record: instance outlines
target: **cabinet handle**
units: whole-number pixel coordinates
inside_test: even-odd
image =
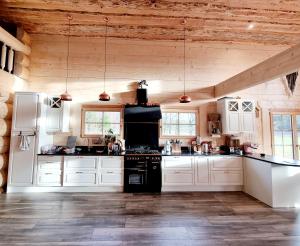
[[[82,174],[84,172],[76,172],[76,174]]]
[[[113,173],[113,171],[107,171],[107,173]]]
[[[45,175],[51,175],[53,173],[45,173]]]

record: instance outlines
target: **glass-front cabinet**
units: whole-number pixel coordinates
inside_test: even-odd
[[[255,129],[255,103],[253,100],[224,98],[219,100],[217,104],[218,113],[221,114],[222,126],[223,130],[222,134],[237,134],[242,132],[249,133],[253,133]]]

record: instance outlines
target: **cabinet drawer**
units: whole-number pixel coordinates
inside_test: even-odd
[[[61,169],[62,163],[58,161],[59,162],[53,162],[49,161],[45,162],[38,161],[38,167],[39,171],[55,170],[60,171]]]
[[[97,162],[98,158],[96,157],[66,157],[65,160],[65,168],[68,169],[96,169],[97,167]]]
[[[62,157],[60,156],[38,156],[38,162],[62,162]]]
[[[243,183],[243,175],[242,171],[211,171],[211,182],[212,184],[225,185],[242,185]]]
[[[100,158],[101,168],[121,168],[119,169],[123,168],[123,157],[116,156],[112,156],[110,157],[102,157]]]
[[[97,176],[96,173],[83,172],[77,171],[79,172],[69,173],[65,173],[64,180],[64,185],[69,186],[92,186],[96,185]]]
[[[101,175],[100,180],[101,178],[100,183],[104,185],[111,185],[122,186],[123,184],[123,173],[121,169],[114,169],[116,170],[110,169],[106,169],[108,170],[101,170]]]
[[[216,158],[211,160],[211,169],[214,170],[241,170],[242,168],[242,158],[238,157],[234,157],[232,158]]]
[[[163,168],[168,169],[179,169],[192,170],[192,158],[188,157],[181,157],[177,156],[179,157],[165,157],[163,160]]]
[[[47,173],[40,172],[38,175],[38,185],[41,186],[61,186],[61,173],[53,172],[45,172]]]
[[[163,173],[163,184],[166,185],[181,185],[179,186],[186,185],[193,185],[194,182],[193,177],[193,172],[189,171],[185,171],[179,170],[181,171],[167,171]]]

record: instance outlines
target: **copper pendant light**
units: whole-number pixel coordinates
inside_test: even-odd
[[[108,19],[106,16],[105,20],[106,24],[105,31],[105,55],[104,60],[105,64],[104,69],[104,90],[99,96],[99,100],[102,101],[110,101],[110,96],[105,92],[106,78],[106,69],[107,63],[106,65],[107,61],[106,63],[107,57],[107,35],[108,23]]]
[[[191,97],[189,97],[189,96],[185,94],[185,89],[186,77],[186,73],[185,75],[186,71],[185,72],[186,68],[186,29],[185,27],[186,21],[185,19],[182,23],[184,26],[184,58],[183,56],[184,60],[184,75],[183,73],[184,77],[184,94],[179,98],[179,102],[182,103],[190,103],[191,101]]]
[[[67,68],[66,85],[66,89],[64,93],[60,95],[60,100],[65,101],[72,101],[72,97],[68,92],[68,85],[69,69],[69,56],[70,48],[69,50],[70,42],[70,22],[72,18],[71,16],[68,16],[68,37],[67,44],[68,42],[67,53]]]

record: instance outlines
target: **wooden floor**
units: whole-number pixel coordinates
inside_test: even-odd
[[[270,245],[300,245],[300,210],[294,209],[273,209],[240,192],[216,193],[164,193],[160,195],[112,193],[63,193],[16,194],[0,195],[0,245],[111,245],[206,245],[257,245],[261,246]]]

